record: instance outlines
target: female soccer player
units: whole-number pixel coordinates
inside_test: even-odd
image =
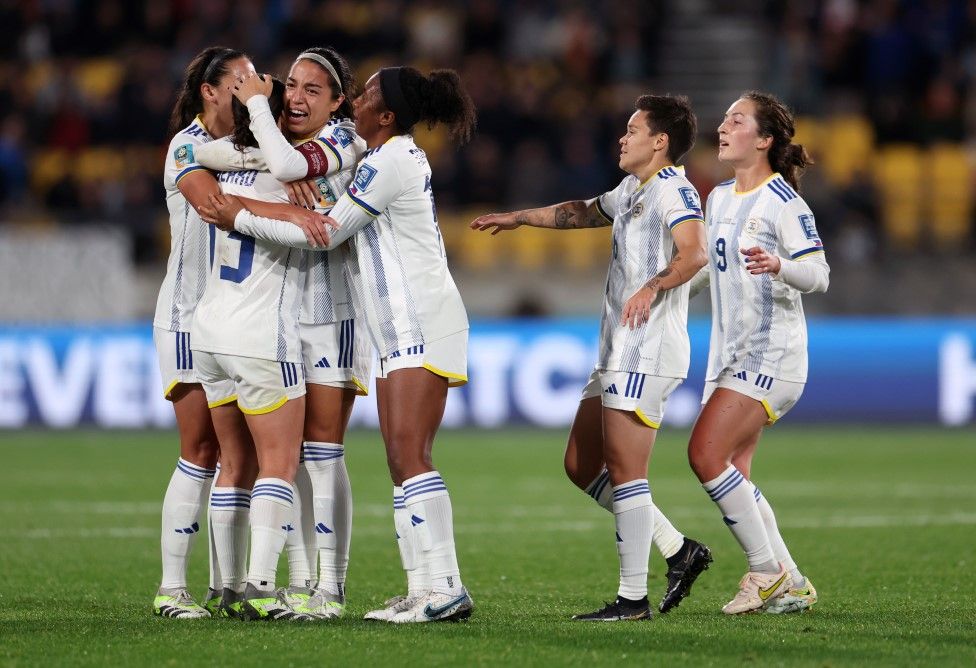
[[[201,222],[196,210],[210,194],[220,192],[214,177],[195,161],[194,151],[212,139],[229,134],[233,126],[230,84],[254,66],[241,51],[222,47],[209,47],[197,55],[187,67],[170,123],[174,136],[167,151],[164,179],[172,239],[167,271],[158,296],[153,332],[166,398],[173,403],[180,439],[180,457],[164,497],[161,540],[163,569],[162,581],[153,606],[156,615],[183,618],[209,617],[216,608],[221,582],[211,555],[211,589],[204,607],[197,605],[187,591],[186,570],[189,553],[200,527],[200,511],[210,491],[218,456],[218,443],[213,424],[227,417],[227,412],[208,412],[206,397],[193,363],[190,344],[190,326],[205,285],[208,268],[208,227]],[[247,439],[247,433],[234,428],[233,417],[223,430],[225,438]],[[226,470],[223,475],[225,486],[236,487],[236,474]]]
[[[250,558],[244,590],[239,602],[241,581],[225,587],[222,605],[250,619],[279,620],[307,620],[313,617],[293,609],[282,593],[274,591],[277,565],[289,525],[294,522],[293,487],[301,446],[305,407],[298,319],[305,268],[305,252],[262,242],[240,233],[216,234],[213,265],[191,329],[198,372],[206,391],[209,404],[214,409],[236,402],[253,438],[254,450],[222,447],[222,470],[231,462],[248,462],[256,453],[258,476],[250,495]],[[218,178],[222,191],[258,200],[284,202],[288,199],[281,184],[268,173],[245,169],[220,173]],[[246,108],[235,100],[234,145],[256,147]],[[217,544],[223,572],[225,561],[238,562],[240,545],[235,540]],[[283,109],[284,83],[277,82],[268,110],[276,121]]]
[[[648,557],[653,537],[669,563],[668,586],[659,608],[663,613],[677,605],[712,559],[706,546],[683,537],[653,504],[647,477],[649,459],[667,399],[687,374],[690,352],[687,330],[688,281],[706,264],[705,232],[698,194],[676,164],[694,143],[697,123],[686,97],[643,95],[638,100],[620,143],[619,167],[629,174],[615,189],[589,201],[575,201],[537,209],[482,216],[470,223],[473,229],[497,232],[525,225],[559,229],[613,226],[613,247],[602,313],[599,359],[583,393],[565,455],[566,471],[571,480],[615,516],[620,576],[617,599],[600,610],[573,618],[588,621],[617,621],[650,618],[647,595]]]
[[[341,616],[345,606],[344,587],[351,535],[352,495],[344,458],[343,442],[356,394],[366,394],[373,354],[364,328],[355,326],[350,278],[355,271],[355,260],[347,243],[331,251],[311,254],[305,281],[300,328],[306,387],[306,407],[303,451],[296,479],[299,494],[296,503],[302,508],[286,543],[291,584],[288,594],[293,602],[324,617]],[[268,171],[281,182],[296,182],[302,196],[310,183],[315,191],[309,205],[327,214],[349,184],[367,145],[355,132],[351,100],[355,95],[355,82],[348,64],[334,49],[316,47],[300,53],[291,68],[285,85],[285,113],[281,133],[267,104],[272,80],[251,73],[235,84],[235,97],[248,106],[259,151],[237,152],[229,142],[213,142],[202,151],[199,160],[208,167],[226,170],[235,164]],[[316,560],[319,564],[319,581],[314,592],[308,589]]]
[[[810,161],[802,146],[791,143],[795,126],[789,110],[772,95],[750,91],[732,104],[719,127],[719,159],[733,167],[735,178],[718,185],[711,193],[706,206],[710,268],[700,274],[702,284],[710,278],[713,322],[703,407],[689,442],[689,463],[745,553],[749,565],[737,595],[722,610],[729,615],[764,609],[770,612],[792,612],[807,609],[818,600],[813,584],[799,572],[781,537],[770,504],[750,480],[751,464],[764,426],[773,424],[793,407],[802,393],[807,374],[807,334],[800,294],[827,291],[829,270],[811,210],[797,193],[800,172]]]
[[[458,143],[468,140],[475,123],[475,110],[455,71],[442,69],[427,76],[410,67],[384,68],[370,78],[354,105],[357,132],[369,147],[350,186],[329,215],[340,227],[326,247],[336,247],[354,235],[359,277],[358,292],[366,325],[381,356],[377,390],[380,423],[394,486],[394,516],[409,587],[408,596],[392,598],[384,608],[367,614],[367,618],[406,623],[468,618],[473,603],[461,580],[455,552],[451,504],[447,488],[430,459],[433,441],[445,409],[448,386],[466,383],[466,350],[468,327],[466,312],[447,265],[430,184],[431,171],[424,152],[417,147],[410,132],[417,122],[446,123]],[[240,230],[294,246],[311,247],[302,230],[281,221],[259,219],[229,199],[212,198],[222,225],[234,225]]]

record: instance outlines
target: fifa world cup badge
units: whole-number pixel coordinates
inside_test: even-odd
[[[193,149],[192,145],[186,144],[178,147],[174,152],[174,158],[177,168],[182,168],[194,162]]]

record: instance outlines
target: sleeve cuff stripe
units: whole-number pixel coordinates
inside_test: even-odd
[[[178,183],[183,177],[192,172],[197,170],[201,170],[206,169],[200,165],[195,165],[185,169],[176,176],[175,182]]]
[[[379,216],[380,212],[376,210],[365,202],[354,196],[351,192],[347,191],[347,194],[353,202],[368,213],[373,216]]]
[[[328,141],[324,141],[319,138],[318,142],[331,151],[337,161],[338,167],[337,171],[342,169],[342,164],[343,164],[341,156],[334,146],[331,145]]]
[[[791,259],[797,259],[815,253],[820,252],[824,252],[824,249],[821,247],[813,247],[798,252],[791,255]]]
[[[701,215],[695,214],[691,214],[679,218],[673,221],[669,225],[669,229],[673,229],[680,224],[692,220],[696,220],[701,221],[704,225],[704,221]]]
[[[613,217],[607,214],[607,213],[602,206],[599,198],[597,198],[596,203],[597,208],[600,214],[607,220],[613,224]]]

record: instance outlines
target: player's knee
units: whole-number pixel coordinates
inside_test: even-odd
[[[248,489],[252,488],[257,476],[258,466],[256,459],[252,458],[229,458],[225,457],[221,459],[221,467],[220,476],[218,481],[221,487],[235,487],[244,489]]]
[[[390,472],[394,482],[401,481],[419,474],[434,469],[430,454],[417,448],[401,447],[394,444],[387,451],[387,459]]]
[[[689,443],[688,452],[688,458],[690,466],[700,480],[704,481],[711,478],[704,477],[709,469],[713,467],[713,455],[703,443],[694,439]]]
[[[181,440],[181,457],[194,465],[206,468],[214,468],[218,459],[219,449],[218,440],[212,429],[210,429]]]

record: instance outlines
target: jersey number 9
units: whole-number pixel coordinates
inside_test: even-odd
[[[718,238],[715,243],[715,248],[718,259],[716,263],[717,268],[721,271],[726,271],[728,264],[726,254],[726,240],[723,238]]]

